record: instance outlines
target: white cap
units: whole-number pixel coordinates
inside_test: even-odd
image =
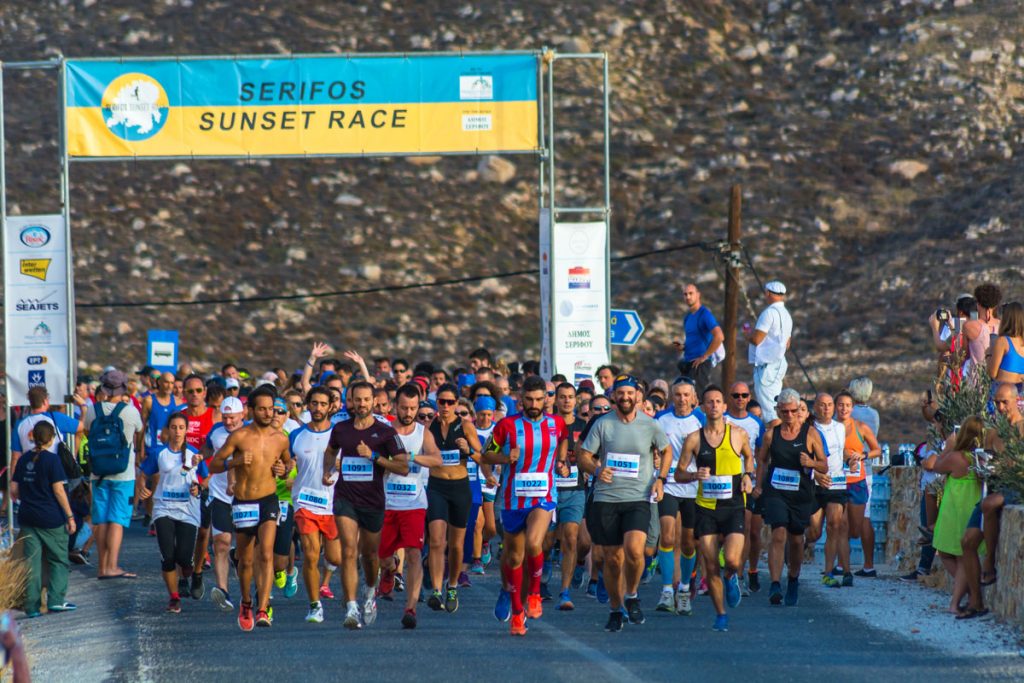
[[[240,388],[239,381],[235,378],[225,378],[225,388],[228,389],[234,388],[236,389]]]
[[[245,412],[244,407],[239,399],[235,397],[225,397],[220,404],[220,412],[223,414],[240,414]]]
[[[274,386],[274,382],[266,379],[261,378],[255,382],[254,388],[258,388],[262,386]]]
[[[777,280],[769,281],[765,286],[765,290],[774,294],[780,295],[784,295],[788,292],[785,286],[782,282]]]
[[[276,383],[279,378],[276,373],[272,372],[273,371],[268,371],[261,376],[261,379],[269,381],[269,382]]]

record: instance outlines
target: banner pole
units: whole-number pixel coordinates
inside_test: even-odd
[[[4,266],[6,270],[7,255],[6,232],[7,209],[6,198],[6,168],[5,145],[4,110],[4,64],[0,61],[0,252],[4,257]],[[13,498],[10,494],[13,470],[10,466],[12,455],[11,441],[12,427],[10,421],[10,407],[5,399],[3,403],[4,417],[4,428],[6,435],[5,445],[7,469],[6,475],[7,487],[5,495],[8,540],[13,546],[14,536],[14,509]],[[4,313],[4,338],[6,348],[9,327],[7,319],[8,310],[5,306]]]
[[[605,241],[605,288],[606,310],[611,312],[610,237],[610,215],[611,211],[610,196],[610,105],[608,56],[606,51],[603,55],[603,91],[604,145],[604,201]],[[612,359],[611,352],[612,347],[611,342],[610,317],[609,315],[609,328],[606,337],[606,355],[610,364]]]
[[[67,78],[66,63],[62,56],[59,68],[59,149],[61,168],[61,199],[64,228],[65,271],[67,304],[66,319],[68,347],[67,386],[68,392],[67,396],[60,397],[60,401],[67,405],[68,415],[73,417],[74,409],[70,396],[74,392],[77,369],[76,311],[75,302],[74,267],[72,256],[71,212],[70,205],[70,164],[68,155],[66,109],[67,89]],[[74,449],[74,444],[68,444]]]

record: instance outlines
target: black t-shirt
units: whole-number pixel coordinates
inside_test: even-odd
[[[577,417],[571,424],[567,423],[568,441],[567,447],[568,451],[568,456],[567,460],[570,467],[577,466],[577,460],[575,456],[575,449],[578,444],[582,443],[585,431],[589,431],[589,423],[585,426],[583,421]],[[577,485],[573,487],[566,487],[558,486],[559,490],[571,491],[586,490],[586,475],[581,469],[578,474]]]
[[[384,510],[385,506],[384,485],[385,469],[377,463],[358,455],[357,448],[360,442],[364,443],[380,458],[404,454],[406,450],[396,431],[390,426],[376,420],[366,429],[360,430],[355,427],[354,417],[336,424],[333,428],[329,441],[329,447],[338,449],[341,460],[341,472],[335,488],[335,498],[346,500],[356,507]]]

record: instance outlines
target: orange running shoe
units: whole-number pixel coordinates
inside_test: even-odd
[[[252,603],[241,603],[238,616],[238,624],[241,630],[246,631],[252,631],[254,628],[254,623]]]
[[[542,598],[539,594],[530,594],[528,597],[526,613],[527,616],[532,619],[540,619],[543,613]]]
[[[519,613],[513,613],[511,617],[510,634],[514,636],[525,636],[527,632],[526,621],[526,612],[521,612]]]

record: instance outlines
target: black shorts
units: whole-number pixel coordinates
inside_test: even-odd
[[[690,529],[695,529],[696,513],[696,502],[694,498],[677,497],[666,493],[658,504],[658,513],[659,517],[670,517],[674,518],[677,513],[679,514],[683,528]]]
[[[844,490],[830,490],[817,487],[815,493],[817,505],[817,509],[824,509],[829,503],[845,506],[848,501],[848,493]]]
[[[276,524],[279,514],[279,506],[276,494],[271,494],[258,500],[246,501],[235,498],[232,504],[232,522],[236,534],[256,535],[260,526],[267,522],[272,522]],[[249,513],[246,517],[240,518],[243,506],[253,506],[257,506],[256,512],[244,511]]]
[[[778,494],[770,495],[762,496],[764,503],[764,515],[765,521],[773,530],[784,526],[790,534],[802,534],[809,525],[814,503],[809,501],[798,501]]]
[[[370,533],[379,533],[383,526],[385,513],[383,509],[356,507],[347,499],[334,498],[333,511],[335,516],[347,517],[356,521],[359,528]],[[338,525],[340,531],[341,525]]]
[[[588,529],[594,544],[604,546],[621,546],[626,533],[632,531],[641,531],[646,534],[650,525],[652,506],[647,500],[631,502],[593,502],[587,520]]]
[[[697,505],[696,516],[695,536],[700,537],[710,535],[725,535],[744,532],[745,507],[737,505],[733,505],[723,508],[710,509]]]
[[[747,493],[745,507],[754,515],[764,517],[764,500],[765,496],[762,494],[759,498],[755,498],[751,495]]]
[[[232,509],[230,504],[218,499],[214,497],[205,509],[209,517],[214,533],[231,533],[234,529],[232,518]]]
[[[275,537],[274,554],[281,556],[289,556],[295,526],[294,521],[295,510],[293,503],[288,503],[288,514],[285,516],[279,516],[277,533]]]
[[[427,496],[428,501],[427,516],[428,523],[439,520],[447,522],[450,526],[463,529],[467,527],[472,505],[472,494],[468,477],[456,480],[448,480],[430,477],[428,481]]]
[[[211,512],[209,508],[209,502],[210,500],[208,490],[201,488],[200,491],[200,528],[205,530],[210,528],[211,522]]]

